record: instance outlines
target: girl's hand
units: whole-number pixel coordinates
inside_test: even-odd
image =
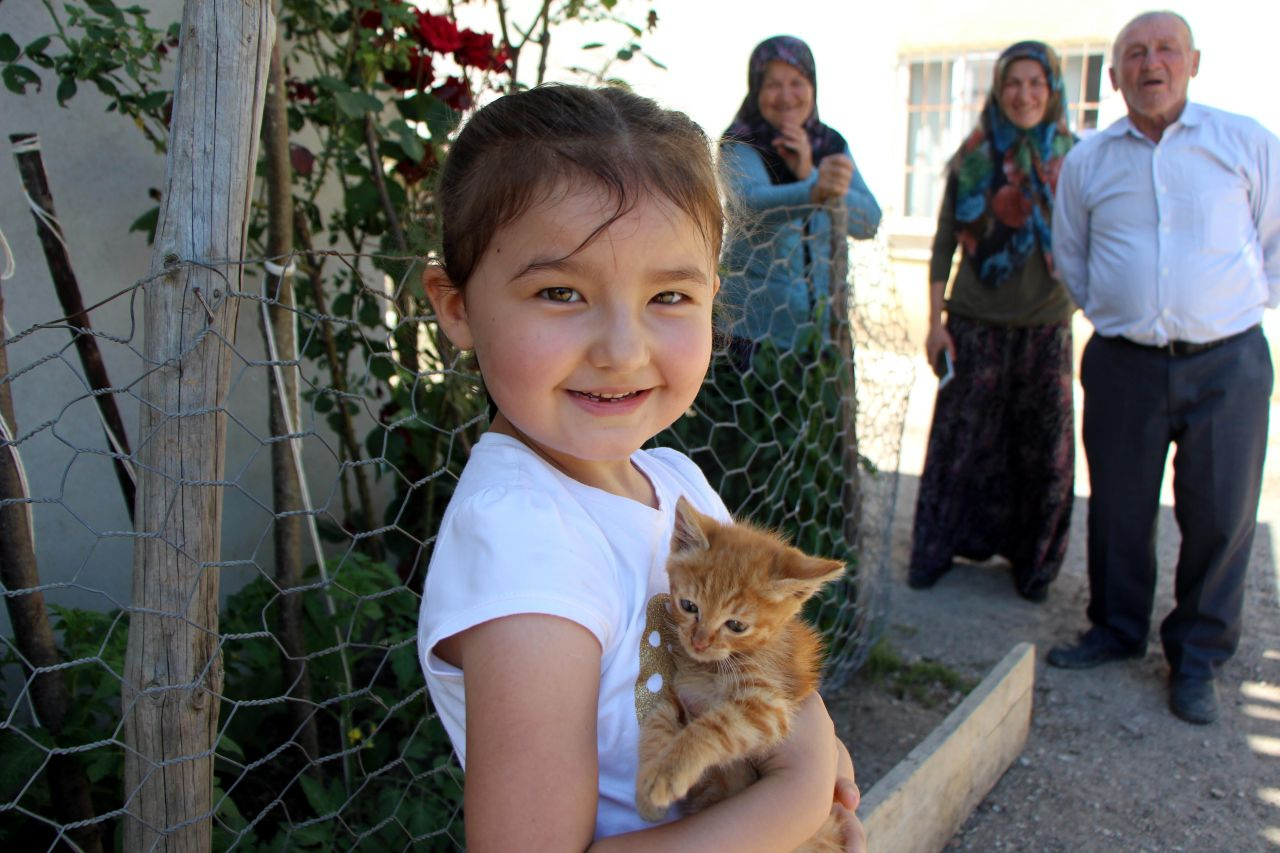
[[[852,159],[842,154],[832,154],[823,158],[818,165],[818,176],[811,192],[811,198],[815,204],[820,204],[831,198],[843,197],[848,191],[855,169]]]
[[[845,832],[845,853],[867,853],[866,832],[855,814],[860,802],[860,792],[856,784],[853,764],[847,749],[843,743],[837,740],[839,758],[838,773],[832,810],[840,819]]]
[[[808,178],[813,169],[812,156],[812,145],[802,126],[787,126],[778,129],[778,135],[772,143],[775,149],[797,179],[804,180]]]

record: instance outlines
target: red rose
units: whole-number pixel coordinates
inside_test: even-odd
[[[314,168],[315,156],[309,149],[301,145],[291,143],[289,147],[290,162],[294,173],[303,177],[310,176]]]
[[[424,157],[419,161],[401,160],[395,165],[394,171],[400,175],[407,185],[412,185],[420,182],[433,172],[437,165],[437,160],[434,149],[428,146]]]
[[[418,37],[420,42],[434,52],[444,54],[453,52],[460,48],[464,42],[455,22],[446,17],[425,12],[420,12],[418,16]]]
[[[390,85],[400,91],[424,89],[431,84],[433,77],[432,59],[430,55],[423,53],[416,47],[410,47],[407,56],[407,68],[395,68],[384,70],[383,79]]]
[[[1011,185],[1005,185],[998,190],[992,200],[992,210],[999,221],[1011,228],[1018,229],[1024,225],[1031,213],[1032,207],[1030,200],[1018,189]]]
[[[461,46],[454,51],[454,57],[460,65],[485,70],[491,67],[495,58],[495,52],[493,46],[493,35],[467,29],[460,32]]]
[[[471,92],[466,81],[457,77],[451,76],[440,86],[431,93],[443,101],[454,110],[461,112],[470,108],[473,104]]]
[[[317,99],[317,94],[314,88],[308,84],[296,78],[288,78],[286,81],[286,97],[291,101],[300,101],[315,102]]]

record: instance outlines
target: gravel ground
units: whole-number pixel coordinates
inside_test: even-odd
[[[1239,651],[1220,676],[1221,715],[1214,725],[1193,727],[1167,711],[1167,669],[1155,630],[1172,605],[1172,572],[1179,540],[1167,486],[1159,523],[1160,584],[1149,651],[1144,659],[1112,663],[1092,670],[1066,671],[1045,667],[1044,656],[1051,644],[1072,640],[1086,625],[1087,586],[1084,553],[1088,484],[1081,453],[1070,545],[1063,571],[1045,604],[1035,605],[1016,597],[1008,568],[1000,563],[959,564],[931,590],[913,591],[904,582],[916,483],[932,402],[928,391],[914,393],[903,452],[903,479],[894,530],[894,573],[887,632],[890,645],[907,661],[935,661],[976,680],[984,676],[1018,641],[1036,643],[1037,667],[1032,726],[1024,751],[957,833],[946,850],[1091,851],[1259,851],[1280,849],[1280,636],[1275,549],[1280,530],[1280,406],[1273,405],[1273,433],[1247,587],[1244,637]],[[850,744],[864,792],[937,725],[957,700],[953,697],[930,707],[860,676],[827,698],[834,718]]]

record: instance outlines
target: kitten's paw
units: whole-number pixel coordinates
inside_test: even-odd
[[[651,769],[647,771],[642,768],[637,781],[636,803],[639,814],[647,821],[657,821],[665,817],[671,804],[679,798],[673,790],[667,777],[662,773]]]
[[[638,794],[636,800],[637,810],[642,819],[649,822],[658,822],[665,819],[669,810],[669,805],[659,806],[649,801],[643,796]]]

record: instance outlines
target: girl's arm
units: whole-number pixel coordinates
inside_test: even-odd
[[[597,701],[600,678],[600,644],[587,628],[559,617],[530,614],[510,616],[482,623],[450,639],[457,665],[464,670],[467,716],[467,756],[464,793],[464,812],[468,849],[477,853],[488,851],[578,851],[588,849],[594,833],[597,796]]]
[[[669,851],[674,849],[733,850],[737,853],[774,853],[795,848],[818,830],[830,810],[841,755],[830,718],[816,693],[801,706],[788,741],[765,763],[761,780],[736,796],[692,817],[592,844],[598,792],[596,726],[601,646],[587,629],[565,619],[532,614],[500,618],[472,628],[448,640],[445,654],[464,669],[467,698],[467,763],[464,794],[467,841],[471,851]]]
[[[695,815],[648,830],[598,841],[591,851],[731,850],[735,853],[775,853],[793,850],[811,837],[819,829],[831,811],[838,767],[842,758],[832,722],[820,697],[815,692],[800,706],[789,737],[761,767],[762,778],[738,794]]]

